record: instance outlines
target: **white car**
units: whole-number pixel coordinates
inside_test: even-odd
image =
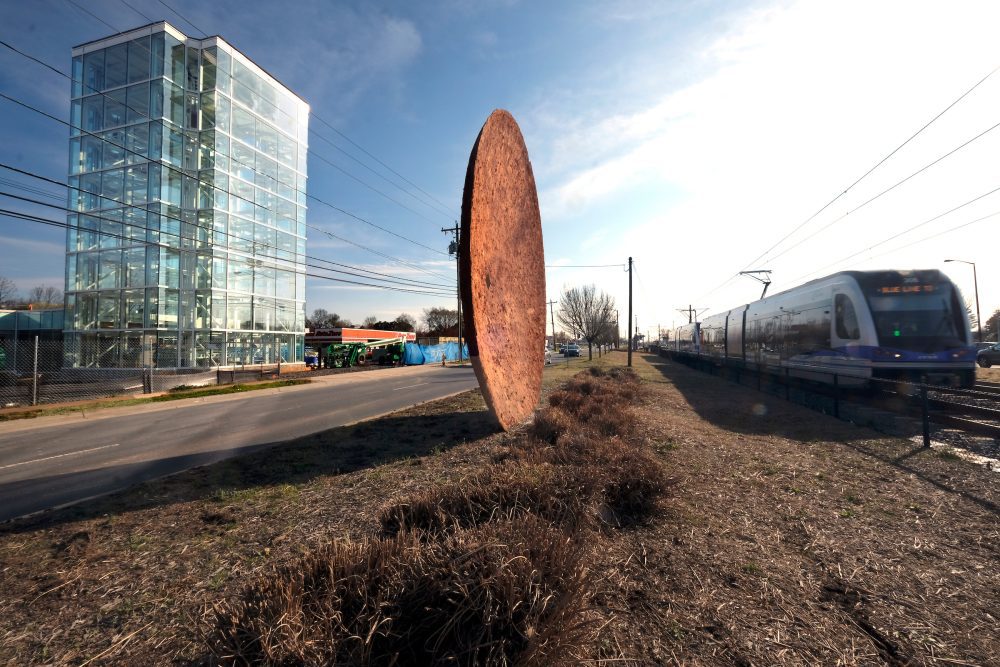
[[[545,345],[544,352],[544,363],[547,365],[552,363],[552,353],[550,349]]]

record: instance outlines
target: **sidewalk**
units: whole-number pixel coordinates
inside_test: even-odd
[[[93,401],[83,401],[51,404],[0,411],[2,414],[52,408],[79,408],[66,414],[46,415],[0,423],[0,433],[13,433],[67,423],[111,418],[140,413],[147,413],[178,409],[195,404],[221,403],[249,398],[344,385],[372,382],[382,378],[425,374],[429,372],[446,372],[451,368],[434,365],[400,367],[375,371],[311,376],[306,373],[297,373],[287,379],[309,379],[309,383],[305,384],[220,395],[184,398],[162,403],[153,402],[119,406],[102,405],[88,410],[88,406],[119,400],[123,402],[163,394],[126,395]]]

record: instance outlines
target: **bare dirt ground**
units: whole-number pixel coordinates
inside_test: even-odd
[[[595,630],[584,652],[594,664],[997,664],[1000,591],[1000,497],[997,474],[947,455],[920,449],[649,356],[634,355],[648,391],[634,409],[639,436],[656,451],[672,483],[659,510],[646,525],[594,536],[589,608]],[[0,527],[0,664],[187,664],[205,661],[206,607],[236,594],[246,582],[337,537],[359,538],[372,534],[379,510],[389,502],[475,474],[491,462],[491,453],[516,435],[497,433],[475,391],[363,424],[336,429],[78,506]],[[587,364],[575,362],[546,370],[546,391]],[[624,363],[624,354],[613,353],[593,362],[601,366]]]
[[[988,369],[980,367],[976,367],[976,374],[977,380],[992,382],[1000,382],[1000,366],[994,366]]]

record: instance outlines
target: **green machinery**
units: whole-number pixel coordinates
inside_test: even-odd
[[[402,363],[405,340],[400,338],[393,338],[366,342],[332,343],[322,349],[320,363],[323,368],[341,368],[362,365],[370,361],[382,365],[397,365]]]

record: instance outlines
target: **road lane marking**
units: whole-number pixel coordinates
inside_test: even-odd
[[[113,443],[115,444],[106,445],[89,449],[76,451],[22,462],[0,466],[0,470],[2,470],[24,465],[57,459],[70,456],[89,453],[106,449],[120,446],[120,443]]]
[[[396,388],[391,391],[396,391],[411,388],[429,384],[428,382],[422,382],[417,384]]]

